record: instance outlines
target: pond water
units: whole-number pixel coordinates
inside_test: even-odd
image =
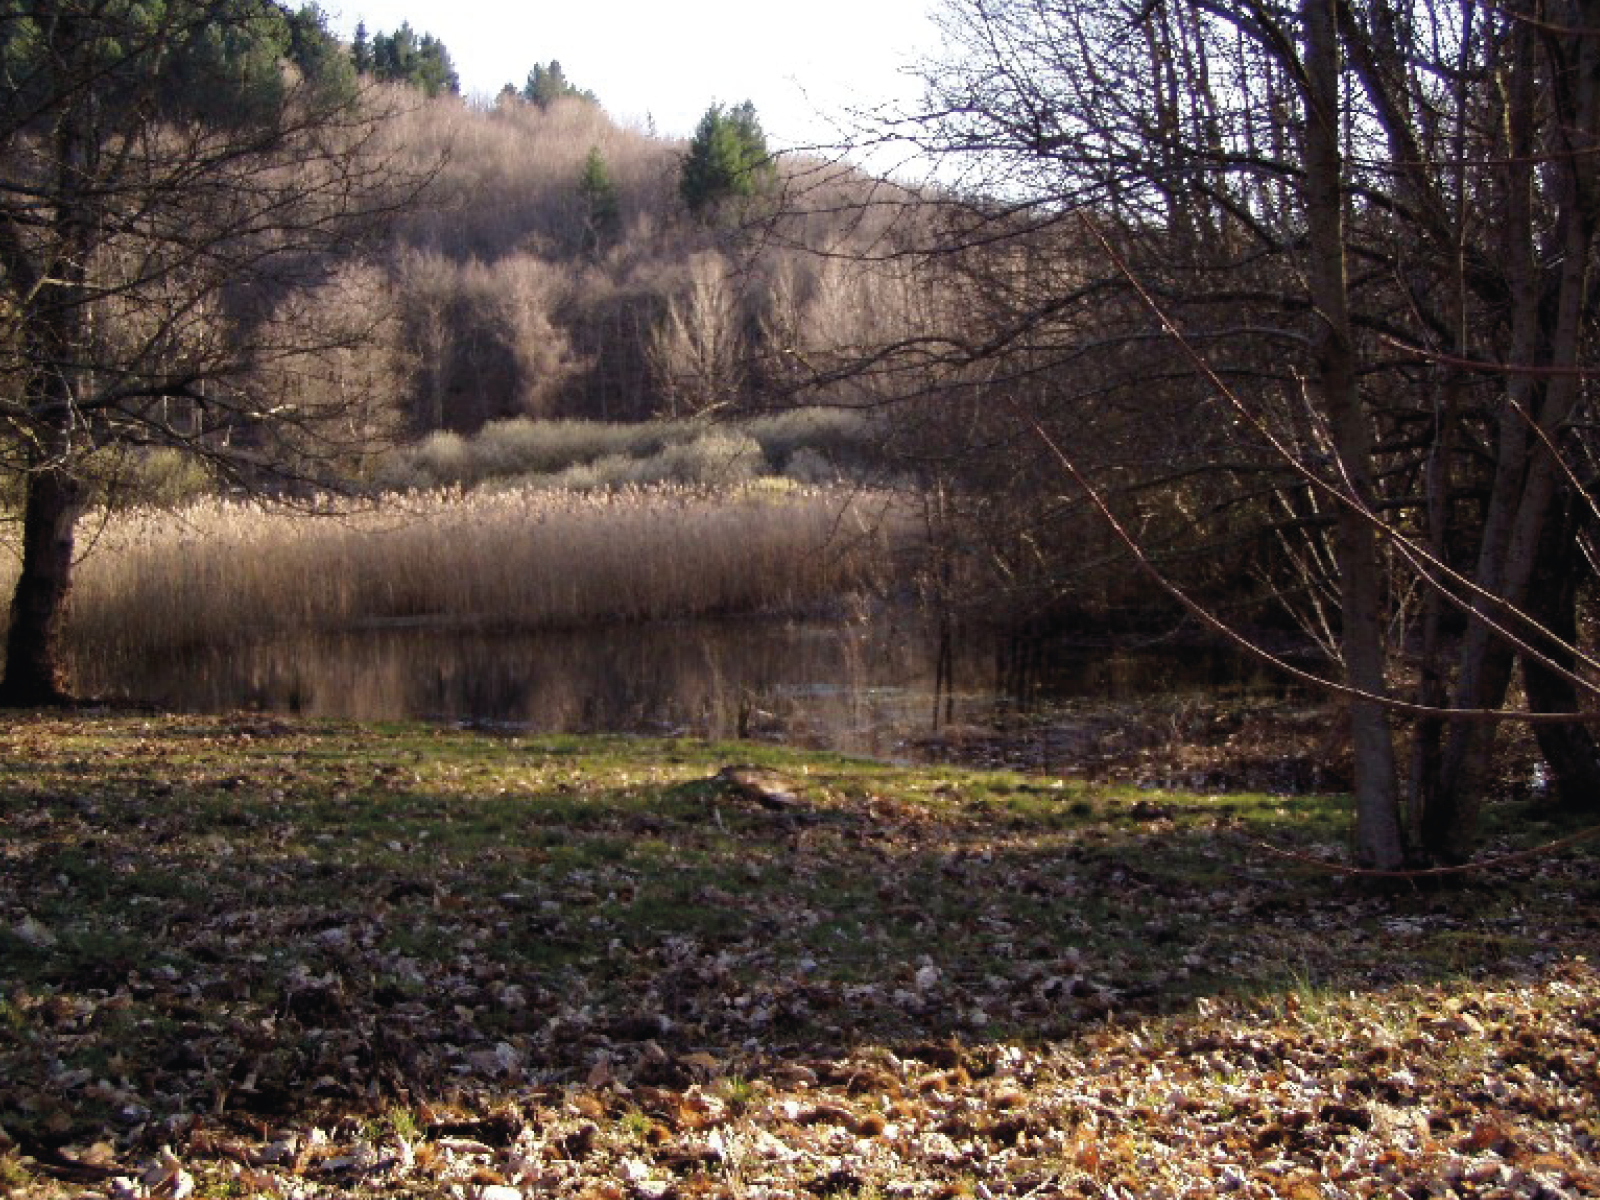
[[[938,727],[985,728],[1016,713],[1016,700],[997,689],[994,653],[976,645],[955,659],[952,685],[936,694],[935,641],[915,616],[846,623],[765,619],[742,619],[501,635],[420,629],[386,629],[334,635],[271,638],[125,666],[115,674],[80,672],[80,685],[90,694],[134,700],[182,711],[264,710],[355,720],[420,719],[535,732],[629,732],[729,738],[751,736],[884,758],[920,757],[915,748]],[[1166,648],[1137,651],[1086,650],[1055,654],[1036,678],[1036,704],[1090,700],[1119,704],[1157,693],[1271,689],[1271,677],[1227,651]]]

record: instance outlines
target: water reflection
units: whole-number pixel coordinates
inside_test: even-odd
[[[1013,698],[995,694],[993,655],[976,646],[956,667],[957,694],[935,706],[933,641],[914,616],[846,624],[748,619],[507,635],[395,629],[327,636],[275,638],[139,664],[110,677],[88,670],[88,690],[179,710],[224,711],[248,708],[354,720],[420,719],[498,725],[539,732],[633,732],[726,738],[754,736],[881,757],[895,757],[939,719],[982,725],[1013,705]],[[1155,691],[1250,686],[1264,682],[1229,653],[1212,651],[1118,653],[1096,650],[1056,656],[1039,682],[1041,697],[1126,701]]]
[[[683,733],[718,738],[752,734],[870,754],[887,754],[919,704],[923,722],[931,717],[932,669],[922,631],[908,624],[828,625],[801,622],[742,620],[506,635],[397,630],[276,639],[199,650],[184,656],[139,665],[124,678],[91,678],[87,690],[182,710],[217,711],[250,708],[356,720],[425,719],[512,725],[538,731]]]

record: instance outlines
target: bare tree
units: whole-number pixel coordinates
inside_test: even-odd
[[[1141,556],[1137,496],[1161,492],[1198,498],[1209,518],[1250,511],[1289,565],[1337,641],[1354,742],[1357,859],[1377,869],[1466,857],[1473,843],[1497,726],[1509,718],[1535,723],[1552,770],[1578,786],[1597,760],[1580,712],[1597,668],[1577,646],[1573,614],[1594,521],[1591,370],[1600,295],[1593,286],[1600,194],[1600,1],[1519,1],[1490,9],[1462,0],[1133,0],[1091,5],[1059,0],[949,0],[946,59],[929,72],[929,107],[891,127],[939,161],[946,222],[924,249],[984,281],[964,318],[939,339],[883,350],[939,359],[972,387],[972,364],[991,363],[983,384],[1018,425],[1047,431]],[[1567,711],[1541,714],[1507,704],[1519,660],[1533,705]],[[1148,419],[1119,432],[1105,420],[1108,399]]]
[[[739,284],[724,257],[713,251],[703,251],[690,260],[686,284],[681,293],[671,298],[651,337],[648,355],[658,392],[667,401],[667,415],[675,416],[715,412],[735,406],[743,396],[747,357],[743,308]]]
[[[11,608],[1,700],[17,705],[63,698],[59,632],[71,585],[75,525],[91,460],[107,447],[175,446],[199,456],[237,484],[262,488],[305,475],[370,432],[352,427],[337,389],[284,396],[283,379],[321,354],[363,342],[375,318],[349,307],[304,305],[296,298],[326,281],[380,229],[418,180],[398,181],[379,145],[377,120],[341,52],[312,13],[292,14],[267,0],[7,0],[0,8],[0,61],[7,76],[0,100],[0,432],[5,467],[23,480],[22,567]]]

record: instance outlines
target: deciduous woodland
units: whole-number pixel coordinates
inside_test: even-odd
[[[1316,698],[1321,747],[1348,767],[1348,796],[1137,796],[1097,783],[886,769],[758,749],[348,731],[272,720],[14,712],[0,738],[0,1189],[182,1198],[197,1186],[287,1197],[403,1190],[485,1200],[530,1196],[1585,1195],[1596,1186],[1592,829],[1600,805],[1595,598],[1600,199],[1600,0],[943,0],[923,104],[862,121],[854,147],[774,154],[752,104],[712,102],[687,140],[624,126],[553,57],[492,98],[462,98],[448,46],[410,25],[335,38],[320,12],[261,0],[0,0],[0,496],[5,644],[0,704],[21,711],[72,706],[83,666],[280,631],[407,621],[498,630],[919,605],[942,644],[983,630],[1016,663],[1059,638],[1201,636],[1262,657]],[[731,754],[761,758],[783,786],[729,793]],[[1509,753],[1538,762],[1541,805],[1504,788]]]

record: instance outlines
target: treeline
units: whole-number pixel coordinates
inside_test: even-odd
[[[350,49],[351,63],[358,73],[381,81],[405,84],[418,88],[431,97],[446,93],[459,94],[459,78],[448,51],[441,40],[428,33],[419,35],[405,21],[393,32],[370,35],[362,21],[356,27]]]
[[[856,471],[874,465],[932,495],[927,527],[950,552],[930,586],[941,604],[1047,631],[1075,619],[1123,620],[1143,592],[1090,512],[1064,512],[1055,467],[1008,415],[1018,402],[1032,410],[1064,372],[974,360],[962,347],[987,324],[1002,329],[1006,306],[1035,302],[1022,286],[1051,288],[1081,255],[1050,230],[941,256],[923,254],[968,207],[944,190],[913,191],[820,158],[771,154],[754,106],[711,104],[689,140],[673,141],[613,121],[598,98],[551,58],[490,102],[461,98],[444,44],[407,26],[335,42],[312,9],[293,16],[269,4],[295,69],[342,80],[380,120],[364,146],[384,175],[426,184],[333,258],[239,281],[182,311],[196,323],[192,346],[237,349],[179,388],[171,386],[168,349],[151,344],[149,366],[160,409],[136,403],[137,436],[103,443],[121,449],[173,443],[217,468],[233,486],[262,487],[263,463],[297,488],[339,469],[347,482],[380,487],[419,476],[451,482],[404,450],[440,433],[467,439],[514,419],[615,422],[743,415],[806,405],[894,411],[894,419],[869,423],[877,455],[821,448],[798,474],[819,480],[830,457]],[[1124,405],[1064,414],[1078,450],[1150,461],[1173,445],[1199,456],[1212,444],[1207,427],[1144,386]],[[1194,493],[1141,496],[1143,528],[1183,540]],[[1191,554],[1189,573],[1231,588],[1243,575],[1235,557]],[[119,456],[109,456],[104,494],[130,494]],[[1015,339],[1009,345],[1043,364],[1049,348]],[[211,21],[246,0],[217,0],[200,14]],[[170,495],[176,477],[163,460],[157,486]],[[979,206],[1003,233],[1002,205]],[[238,397],[231,413],[218,416],[229,390]],[[647,469],[622,463],[619,478]]]

